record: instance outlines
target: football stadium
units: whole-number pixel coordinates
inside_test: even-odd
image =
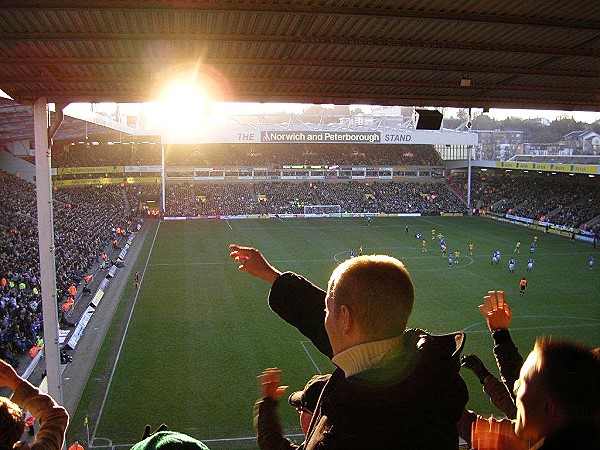
[[[600,72],[597,43],[600,8],[585,13],[556,4],[553,15],[537,4],[530,11],[513,1],[496,11],[490,2],[460,2],[448,11],[436,4],[273,2],[122,2],[106,0],[79,6],[67,1],[35,2],[30,9],[9,1],[2,13],[0,86],[7,98],[0,98],[0,295],[0,449],[19,440],[51,450],[194,448],[224,449],[359,448],[545,449],[558,442],[592,449],[598,441],[598,354],[600,330],[600,115],[592,124],[567,113],[549,121],[544,110],[599,112],[600,91],[590,76],[571,69],[575,57]],[[192,92],[158,102],[150,93],[174,66],[193,71],[207,98]],[[493,119],[489,108],[538,109],[538,119]],[[448,42],[450,21],[467,35],[481,33],[479,40]],[[313,399],[307,384],[316,375],[327,376]],[[406,63],[392,62],[385,52],[396,49],[406,57]],[[205,63],[191,64],[203,43]],[[454,66],[442,68],[446,53],[457,58]],[[530,40],[518,47],[508,32]],[[262,102],[246,113],[246,102]]]

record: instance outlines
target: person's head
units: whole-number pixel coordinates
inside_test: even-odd
[[[414,298],[414,288],[409,274],[403,263],[392,257],[384,255],[368,255],[348,260],[338,266],[333,272],[329,280],[327,289],[325,326],[334,355],[357,344],[390,338],[403,333],[413,306]]]
[[[291,405],[295,407],[299,414],[300,422],[303,433],[306,435],[313,415],[315,411],[321,393],[330,376],[329,374],[325,375],[314,375],[307,383],[304,390],[295,392],[290,395],[288,400]]]
[[[542,338],[536,341],[534,348],[527,358],[521,369],[520,377],[515,384],[517,415],[515,426],[515,432],[519,437],[535,441],[553,433],[569,424],[582,421],[589,422],[598,416],[600,401],[599,395],[600,373],[600,362],[590,349],[575,343],[565,341]]]
[[[158,431],[134,445],[130,450],[209,450],[208,447],[201,442],[185,434],[173,431]]]
[[[7,450],[12,449],[14,443],[15,443],[19,440],[25,429],[24,416],[19,406],[17,405],[7,398],[0,396],[0,430],[3,430],[0,434],[0,450]]]

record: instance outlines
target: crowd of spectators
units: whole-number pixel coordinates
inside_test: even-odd
[[[180,184],[171,184],[167,186],[166,193],[166,203],[168,211],[174,216],[189,217],[198,215],[195,197],[195,193],[192,187]]]
[[[157,183],[153,184],[137,185],[125,184],[124,189],[125,195],[127,199],[127,206],[131,212],[131,215],[135,217],[147,216],[147,212],[143,209],[148,207],[145,202],[148,198],[156,202],[160,202],[160,198],[162,197],[162,185]]]
[[[495,354],[505,387],[515,384],[514,397],[482,364],[473,354],[463,358],[462,363],[476,374],[482,384],[494,382],[501,388],[503,399],[517,417],[516,429],[508,420],[502,431],[502,439],[539,441],[563,439],[569,442],[577,439],[596,448],[598,442],[597,395],[589,401],[590,392],[597,393],[597,352],[580,345],[539,340],[517,377],[518,383],[506,382],[509,364],[518,370],[523,360],[509,338],[508,330],[511,314],[501,291],[490,291],[479,307],[485,317],[495,343],[505,350]],[[375,213],[417,213],[435,215],[447,212],[467,212],[464,201],[451,186],[460,186],[463,180],[459,177],[450,183],[402,181],[291,181],[208,183],[168,183],[166,195],[167,214],[177,216],[225,215],[231,214],[302,213],[305,205],[340,205],[342,212]],[[41,305],[35,186],[13,175],[0,171],[0,194],[4,200],[0,210],[0,358],[16,366],[16,356],[25,352],[39,341],[43,328]],[[80,284],[115,234],[115,230],[129,222],[130,215],[141,212],[139,208],[148,199],[157,200],[161,194],[160,186],[154,184],[143,186],[89,186],[55,189],[53,201],[56,252],[57,294],[59,301],[66,296],[70,286]],[[549,178],[487,176],[473,179],[474,201],[491,210],[537,218],[545,217],[574,222],[592,214],[599,215],[600,189],[591,184],[580,184],[567,180],[557,183]],[[287,311],[291,291],[286,276],[261,259],[256,263],[258,253],[255,249],[234,246],[231,256],[248,272],[271,283],[271,304]],[[529,388],[534,393],[548,385],[539,374],[551,373],[553,379],[573,366],[572,354],[584,360],[578,369],[579,379],[591,379],[576,400],[586,409],[582,415],[569,406],[574,393],[579,394],[576,386],[566,394],[559,393],[573,385],[568,377],[563,377],[559,391],[552,387],[535,401],[525,402],[525,381],[537,389]],[[564,413],[547,416],[550,426],[532,435],[519,415],[527,408],[547,411],[541,404],[543,395],[566,401]],[[464,409],[465,433],[460,435],[474,447],[483,450],[494,430],[487,426],[501,424]],[[334,363],[340,348],[349,349],[381,340],[373,340],[366,334],[334,341],[328,331],[328,339],[316,347],[331,350]],[[452,374],[458,385],[452,388],[460,395],[460,408],[464,408],[467,398],[456,360]],[[446,432],[453,449],[457,427],[453,411],[446,420]],[[458,358],[465,336],[456,332],[450,347],[453,358]],[[556,368],[546,362],[557,350],[568,356]],[[567,426],[591,427],[587,434],[571,435]],[[331,384],[346,382],[340,363]],[[335,401],[334,388],[321,394],[322,402]],[[311,293],[299,284],[294,295],[305,298]],[[14,372],[10,385],[15,392],[21,382]],[[409,442],[427,438],[431,432],[421,432]],[[486,433],[480,433],[473,423],[486,425]],[[307,430],[307,441],[321,439],[318,434],[311,435]],[[419,388],[427,394],[430,380]],[[372,436],[363,432],[363,437],[374,443]],[[342,440],[349,436],[355,441],[355,434],[342,434]],[[337,296],[331,295],[327,304],[333,304]],[[322,323],[321,316],[314,316],[315,323]],[[277,289],[286,295],[277,299]],[[63,435],[67,419],[63,413]],[[392,437],[396,442],[401,440],[400,435]],[[346,344],[364,341],[346,348]],[[498,310],[505,316],[498,320]],[[421,332],[419,342],[427,337]],[[419,394],[429,399],[436,399],[429,395]],[[320,303],[326,298],[322,291]],[[539,360],[540,364],[527,363]]]
[[[429,215],[456,212],[467,213],[465,202],[450,186],[462,187],[467,181],[459,176],[452,179],[453,183],[400,181],[260,181],[197,183],[168,183],[166,195],[166,215],[188,217],[249,214],[302,214],[306,205],[339,205],[342,213],[418,213]],[[0,172],[0,193],[3,199],[0,218],[0,357],[10,360],[12,355],[26,351],[42,332],[35,189],[34,185],[5,172]],[[161,187],[157,184],[135,186],[91,186],[55,189],[53,206],[55,231],[57,281],[57,300],[63,301],[71,284],[79,285],[102,251],[112,238],[115,228],[124,224],[129,215],[144,214],[145,200],[151,199],[160,205]],[[588,226],[588,222],[600,215],[600,188],[590,183],[580,183],[568,177],[519,176],[490,173],[472,178],[473,205],[481,209],[550,221],[555,224],[587,228],[596,231],[598,226]]]
[[[566,175],[554,176],[502,174],[492,174],[488,172],[483,175],[473,175],[471,182],[472,201],[475,208],[503,214],[513,214],[517,216],[538,220],[544,220],[559,225],[587,229],[594,231],[600,231],[600,226],[589,224],[600,215],[600,187],[589,180],[577,181]],[[466,196],[466,178],[459,176],[454,179],[456,183],[464,187]]]
[[[286,165],[338,165],[342,166],[361,165],[399,165],[422,166],[442,166],[442,161],[440,156],[432,145],[416,145],[410,144],[402,145],[382,144],[376,145],[362,144],[288,144],[275,143],[271,144],[204,144],[192,146],[181,146],[169,148],[165,153],[166,162],[167,166],[208,167],[220,166],[279,167]]]
[[[375,145],[363,144],[285,144],[278,143],[267,144],[215,144],[175,145],[165,147],[165,164],[170,167],[280,167],[284,165],[335,165],[346,166],[383,165],[442,166],[441,157],[432,145],[406,144],[402,145],[382,144]],[[161,165],[161,144],[135,144],[127,143],[108,145],[104,144],[98,145],[61,143],[53,146],[53,167],[128,166]]]
[[[35,185],[0,170],[0,195],[3,199],[0,212],[0,358],[15,363],[16,356],[29,350],[42,334],[41,295]],[[65,300],[70,286],[79,284],[97,260],[103,249],[113,237],[115,227],[123,225],[126,220],[123,207],[124,199],[118,187],[105,186],[100,188],[91,186],[55,190],[53,197],[53,211],[55,234],[55,251],[57,298],[59,304]]]
[[[75,143],[72,146],[70,142],[56,142],[52,148],[52,163],[53,167],[86,167],[112,166],[161,165],[161,146],[159,143],[147,144],[123,142],[118,144],[101,144],[95,145],[91,142]]]
[[[594,188],[589,194],[579,198],[579,199],[566,207],[560,208],[553,214],[548,217],[553,222],[571,227],[580,227],[594,231],[597,233],[600,232],[600,222],[593,225],[586,223],[591,219],[600,216],[600,188]]]
[[[304,206],[308,205],[319,204],[320,200],[315,189],[315,183],[305,182],[281,182],[263,182],[254,184],[254,190],[258,196],[262,195],[260,203],[262,213],[283,214],[287,213],[300,214],[304,213]]]
[[[275,181],[271,182],[207,183],[187,183],[171,184],[167,185],[166,204],[166,215],[171,216],[183,216],[188,217],[218,215],[263,214],[302,214],[306,205],[340,205],[340,212],[355,213],[414,213],[419,212],[426,215],[437,215],[450,212],[467,212],[465,203],[446,184],[439,182],[399,182],[391,181],[381,182],[335,181],[330,182],[318,181]]]

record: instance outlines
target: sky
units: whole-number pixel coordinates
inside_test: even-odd
[[[298,114],[310,107],[312,104],[268,103],[218,103],[216,102],[211,104],[210,110],[217,115],[224,115],[231,114],[235,115],[246,114],[264,114],[284,112]],[[543,118],[553,121],[558,117],[564,115],[571,116],[578,122],[592,123],[600,119],[600,112],[578,111],[560,111],[533,109],[509,109],[491,108],[487,114],[490,118],[498,120],[503,120],[509,117],[517,117],[525,119],[530,119]],[[365,105],[350,105],[350,109],[359,108],[368,114],[377,106]],[[458,110],[457,108],[446,108],[445,114],[456,117]],[[137,111],[140,106],[138,103],[130,106]],[[121,111],[126,112],[127,106],[121,105]],[[325,107],[333,107],[333,105],[322,105]],[[477,111],[481,112],[481,109],[473,109]],[[150,104],[144,104],[147,108]],[[138,113],[130,111],[134,114]]]
[[[211,111],[217,115],[238,114],[265,114],[283,112],[299,114],[310,106],[310,104],[259,103],[225,103],[213,102],[210,107]],[[509,117],[516,117],[526,119],[545,118],[551,121],[563,115],[572,116],[576,121],[590,123],[600,120],[600,112],[576,111],[509,109],[490,108],[487,114],[491,119],[503,120]],[[153,108],[148,104],[121,104],[120,108],[123,114],[136,115],[140,107]],[[109,103],[96,105],[96,110],[104,110],[109,113],[115,110],[115,103]],[[70,104],[67,108],[90,110],[90,103]],[[361,109],[366,113],[370,113],[373,106],[367,105],[350,105],[350,109],[357,107]],[[446,115],[457,117],[457,109],[452,108],[446,108]],[[0,96],[11,98],[1,90],[0,90]],[[334,105],[323,105],[332,107]],[[474,111],[482,111],[475,109]]]
[[[526,110],[504,109],[491,108],[489,113],[487,115],[491,118],[498,120],[503,120],[509,117],[532,118],[546,118],[552,121],[559,117],[564,115],[571,116],[578,122],[592,123],[600,119],[600,112],[578,111],[564,111],[542,110]]]

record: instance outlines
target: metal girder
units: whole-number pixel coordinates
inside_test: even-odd
[[[582,71],[576,68],[569,70],[550,68],[546,69],[533,67],[532,68],[451,64],[402,63],[388,62],[352,61],[318,60],[296,60],[238,59],[231,58],[225,59],[203,58],[202,63],[215,67],[247,65],[261,67],[277,66],[290,67],[299,67],[315,69],[320,67],[325,68],[378,69],[404,71],[468,73],[472,75],[477,73],[496,74],[538,75],[556,77],[568,77],[597,79],[600,75],[600,70],[593,69]],[[0,66],[5,65],[13,67],[17,64],[37,64],[48,67],[63,67],[67,65],[128,65],[147,62],[147,58],[69,58],[58,60],[51,58],[38,57],[34,58],[0,58]],[[179,64],[189,62],[187,58],[158,58],[153,59],[153,64]],[[44,80],[44,76],[15,76],[14,79],[5,78],[6,82],[35,81]],[[74,78],[70,76],[64,81],[88,81],[84,78]],[[53,80],[61,81],[61,76],[54,76]]]
[[[460,78],[448,82],[412,81],[381,81],[376,78],[372,79],[352,79],[314,78],[310,79],[298,78],[275,79],[266,77],[258,78],[236,78],[238,86],[254,84],[273,86],[290,86],[294,87],[312,85],[330,86],[334,89],[340,86],[351,87],[362,87],[365,83],[374,88],[382,88],[388,90],[408,88],[421,88],[444,89],[455,88]],[[526,85],[510,84],[514,79],[518,79],[521,75],[515,75],[495,83],[475,83],[464,91],[492,90],[499,91],[534,92],[572,93],[572,84],[556,85],[544,85],[534,84]],[[80,79],[70,80],[73,81],[92,83],[98,92],[105,90],[111,86],[112,82],[110,77]],[[578,93],[587,93],[595,95],[599,89],[596,83],[590,83],[589,85],[579,84]],[[121,78],[121,81],[135,84],[145,82],[143,77],[130,76]],[[21,82],[38,82],[42,80],[25,80]]]
[[[430,49],[454,51],[475,51],[513,53],[542,54],[566,56],[579,56],[600,57],[600,49],[596,48],[568,47],[562,48],[537,46],[522,44],[483,43],[479,41],[462,41],[411,39],[364,37],[351,37],[324,35],[316,36],[273,36],[221,34],[213,35],[190,33],[167,34],[163,33],[51,33],[0,33],[0,41],[62,41],[66,42],[101,41],[160,41],[219,42],[277,44],[299,45],[304,44],[316,44],[341,46],[407,48]]]
[[[557,28],[574,28],[600,30],[600,24],[585,20],[571,20],[567,24],[563,18],[545,16],[480,13],[468,11],[437,10],[414,8],[410,9],[378,7],[357,7],[346,4],[333,6],[311,2],[295,4],[287,3],[283,7],[280,1],[245,2],[241,1],[217,2],[192,2],[184,0],[146,0],[142,2],[115,0],[96,0],[92,3],[75,0],[28,0],[26,7],[20,0],[3,0],[2,9],[43,11],[47,10],[92,10],[135,11],[142,10],[173,11],[184,10],[208,12],[274,13],[339,16],[363,16],[387,18],[411,18],[450,22],[469,22],[526,25]],[[577,8],[576,2],[572,2],[573,8]]]

